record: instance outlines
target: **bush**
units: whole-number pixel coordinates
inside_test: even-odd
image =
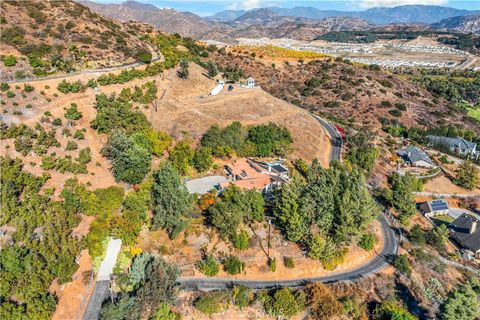
[[[361,237],[359,242],[358,245],[362,248],[367,251],[370,251],[374,249],[375,241],[375,237],[373,234],[369,233],[367,234],[365,234]]]
[[[245,230],[242,230],[242,231],[234,236],[234,241],[233,241],[235,248],[240,250],[244,250],[248,249],[250,241],[250,238],[248,234]]]
[[[68,141],[66,146],[66,150],[69,151],[76,150],[78,148],[78,144],[73,141]]]
[[[59,118],[55,118],[52,123],[54,126],[61,126],[62,124],[62,120]]]
[[[258,300],[261,302],[267,314],[275,316],[281,318],[287,317],[287,318],[291,317],[295,315],[304,309],[305,305],[305,294],[300,290],[294,293],[290,288],[286,287],[281,289],[276,290],[272,295],[265,291],[260,291],[257,295]]]
[[[203,295],[198,298],[194,303],[194,307],[203,313],[209,315],[213,314],[218,313],[224,309],[228,303],[228,297],[226,292],[210,292]]]
[[[152,59],[152,54],[149,52],[144,50],[140,50],[135,54],[135,58],[138,62],[145,63],[150,63]]]
[[[85,88],[82,83],[78,80],[72,83],[67,82],[65,79],[61,81],[57,87],[57,90],[65,94],[70,93],[77,93],[84,90]]]
[[[395,268],[400,272],[406,274],[404,275],[409,275],[412,273],[412,269],[408,260],[408,259],[407,255],[403,254],[401,255],[396,256],[394,263]]]
[[[283,259],[284,266],[287,268],[292,269],[295,267],[294,259],[291,257],[285,256]]]
[[[8,83],[1,83],[0,86],[0,90],[2,91],[6,91],[10,89],[10,87]]]
[[[270,272],[275,272],[277,268],[277,262],[276,258],[272,258],[274,259],[269,259],[269,262],[268,263]]]
[[[232,293],[232,297],[235,305],[242,309],[248,306],[252,303],[254,296],[252,289],[249,288],[242,285],[233,288]]]
[[[203,260],[199,261],[196,266],[201,272],[207,276],[208,276],[212,277],[217,275],[219,271],[219,266],[216,260],[213,256],[208,256]]]
[[[28,84],[25,84],[24,87],[24,91],[26,92],[30,92],[34,91],[34,87]]]
[[[402,112],[400,110],[396,109],[392,109],[388,111],[390,115],[391,113],[391,115],[396,117],[400,117],[402,116]]]
[[[397,302],[393,300],[388,300],[383,302],[374,309],[373,316],[374,320],[394,319],[409,320],[416,320],[416,318],[411,314],[402,306]]]
[[[342,305],[336,298],[329,288],[325,285],[321,283],[313,283],[306,286],[306,301],[308,306],[309,306],[312,318],[317,319],[330,319],[343,314],[343,309]]]
[[[7,55],[3,57],[3,62],[6,67],[11,67],[16,65],[17,61],[16,57],[12,55]]]
[[[245,263],[239,260],[237,257],[232,256],[228,258],[227,258],[223,264],[225,272],[226,272],[231,275],[234,275],[239,274],[244,272],[245,267]]]
[[[69,108],[66,110],[64,115],[66,119],[73,120],[77,120],[81,118],[82,118],[82,113],[78,111],[78,107],[76,103],[71,103],[70,108]]]

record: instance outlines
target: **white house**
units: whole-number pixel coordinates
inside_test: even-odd
[[[255,86],[255,81],[252,77],[248,77],[246,80],[247,84],[246,82],[246,87],[249,88],[254,88]]]
[[[214,96],[218,94],[223,90],[225,82],[221,80],[217,82],[217,84],[212,90],[210,94],[212,96]]]

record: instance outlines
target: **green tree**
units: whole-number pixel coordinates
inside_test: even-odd
[[[397,302],[393,300],[386,300],[376,307],[373,313],[373,319],[376,320],[416,320],[416,317],[412,315],[412,314]]]
[[[400,221],[404,224],[408,225],[408,218],[412,216],[416,213],[415,201],[413,193],[415,191],[420,191],[421,187],[421,182],[416,177],[409,173],[402,176],[395,172],[391,177],[392,193],[392,197],[391,202],[392,206],[396,209],[400,216]]]
[[[470,190],[474,190],[480,182],[479,173],[478,169],[469,161],[465,160],[457,169],[457,176],[455,182],[458,185],[466,189]]]
[[[296,242],[300,240],[305,235],[305,228],[303,224],[304,223],[301,215],[299,211],[299,193],[297,189],[298,181],[294,180],[292,183],[283,185],[279,197],[275,203],[274,211],[273,212],[276,218],[278,218],[281,225],[285,227],[287,239]]]
[[[212,156],[212,151],[210,148],[206,147],[199,147],[195,152],[192,161],[194,168],[199,172],[203,172],[207,171],[211,167],[213,163]]]
[[[442,319],[449,320],[474,320],[480,318],[480,303],[478,299],[478,295],[472,288],[470,284],[461,284],[460,286],[452,291],[443,306]]]
[[[266,312],[271,315],[278,317],[285,317],[289,318],[297,314],[304,309],[305,305],[305,296],[302,291],[298,291],[294,293],[290,288],[286,287],[285,288],[279,289],[274,292],[272,296],[264,291],[259,292],[258,296],[263,305]]]
[[[422,246],[426,244],[426,237],[425,233],[419,224],[415,224],[410,231],[410,240],[416,245]]]
[[[192,200],[176,169],[168,161],[163,164],[161,168],[153,174],[152,196],[153,204],[153,223],[152,227],[155,229],[162,228],[167,230],[171,237],[174,233],[174,229],[181,226],[192,206]]]
[[[207,63],[207,66],[208,76],[213,78],[214,77],[218,74],[218,68],[216,64],[213,60],[209,60]]]
[[[427,243],[434,247],[436,250],[440,251],[444,251],[445,249],[445,245],[446,241],[448,238],[449,232],[445,224],[443,224],[431,230],[426,234],[426,239]]]
[[[174,147],[170,153],[169,160],[173,167],[182,175],[186,175],[188,171],[189,167],[189,163],[191,162],[194,157],[194,152],[187,141],[179,141]]]
[[[250,242],[250,238],[248,234],[245,230],[241,230],[239,233],[234,236],[234,241],[233,241],[235,248],[240,250],[244,250],[248,249]]]
[[[375,243],[375,238],[374,234],[370,233],[366,234],[363,234],[358,243],[360,247],[367,251],[370,251],[374,249]]]

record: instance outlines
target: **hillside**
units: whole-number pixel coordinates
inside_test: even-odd
[[[468,16],[462,16],[454,17],[442,20],[436,23],[432,24],[432,28],[443,31],[446,31],[462,33],[469,33],[480,34],[480,15],[470,15]]]
[[[2,1],[0,7],[0,14],[3,22],[1,38],[2,42],[1,55],[9,54],[17,57],[17,63],[7,69],[2,78],[16,78],[28,77],[33,74],[40,76],[59,71],[68,72],[79,69],[121,65],[136,62],[140,53],[151,51],[148,46],[138,38],[138,30],[132,26],[128,27],[108,18],[103,17],[72,1]]]
[[[243,47],[228,54],[215,53],[214,60],[222,67],[238,68],[242,70],[245,77],[252,76],[263,89],[276,97],[285,100],[314,112],[332,116],[337,121],[371,129],[378,129],[386,125],[401,123],[408,127],[413,126],[423,126],[447,123],[461,123],[467,127],[479,130],[476,124],[468,122],[462,113],[458,113],[448,108],[448,102],[440,98],[435,98],[428,92],[417,85],[386,72],[372,68],[356,66],[338,60],[332,61],[328,59],[305,61],[297,59],[272,59],[261,56],[257,53],[257,58],[253,58],[250,53],[255,51],[255,47],[247,48]]]

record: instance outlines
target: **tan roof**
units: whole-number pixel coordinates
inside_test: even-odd
[[[272,178],[267,174],[262,173],[260,169],[256,170],[257,165],[251,162],[244,158],[240,158],[231,163],[227,165],[235,176],[239,176],[243,178],[235,181],[220,183],[221,188],[227,187],[231,183],[243,189],[249,190],[254,189],[260,190],[267,186],[272,182]]]

